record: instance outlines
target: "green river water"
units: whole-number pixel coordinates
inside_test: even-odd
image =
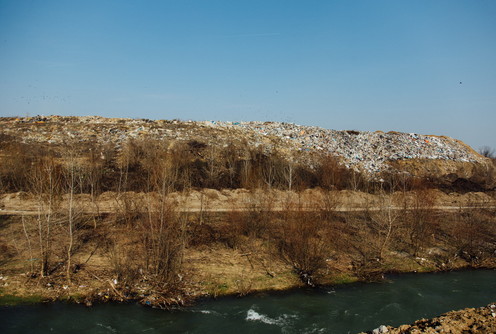
[[[133,303],[96,305],[90,308],[79,305],[59,303],[4,307],[0,307],[0,333],[237,333],[353,333],[373,329],[382,324],[395,325],[409,323],[424,317],[432,317],[454,309],[483,306],[491,302],[496,302],[496,270],[480,270],[430,274],[411,274],[389,277],[386,282],[378,283],[357,284],[312,290],[303,289],[280,293],[261,294],[240,298],[231,297],[204,301],[183,310],[166,311],[147,308]]]

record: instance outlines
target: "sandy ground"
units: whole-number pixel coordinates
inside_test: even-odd
[[[406,203],[410,203],[414,195],[410,192],[403,193],[399,192],[383,196],[346,190],[328,192],[315,189],[310,189],[300,193],[276,190],[266,191],[251,191],[243,189],[229,190],[222,190],[206,189],[201,191],[191,191],[183,193],[171,193],[168,197],[170,201],[176,203],[180,211],[190,212],[213,211],[231,211],[248,210],[252,208],[261,208],[278,211],[287,209],[351,211],[370,210],[379,210],[382,203],[386,202],[396,209],[403,209]],[[98,196],[93,200],[89,194],[76,195],[74,200],[78,210],[85,212],[111,213],[116,212],[126,205],[142,205],[146,204],[148,196],[156,196],[152,193],[137,193],[129,192],[121,194],[107,192]],[[431,195],[435,199],[431,209],[454,210],[465,208],[476,207],[492,208],[496,207],[496,198],[486,193],[477,192],[462,194],[456,193],[446,194],[438,190],[432,190]],[[27,215],[35,215],[39,213],[37,199],[33,196],[20,192],[0,195],[0,214]],[[63,195],[57,203],[61,209],[67,207],[68,195]]]

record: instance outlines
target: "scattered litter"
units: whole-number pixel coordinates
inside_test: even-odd
[[[326,129],[314,126],[304,126],[282,122],[260,122],[192,121],[107,118],[96,116],[70,117],[56,116],[37,116],[20,118],[0,118],[0,128],[5,135],[15,135],[24,142],[47,142],[53,144],[63,144],[70,140],[81,142],[95,142],[103,144],[112,144],[118,149],[130,138],[142,138],[162,140],[177,140],[181,141],[196,140],[208,143],[216,142],[219,146],[224,147],[233,140],[243,141],[254,147],[262,147],[265,154],[277,149],[282,152],[311,152],[328,153],[337,156],[346,167],[372,174],[378,173],[388,168],[387,161],[407,159],[434,159],[469,162],[480,161],[484,159],[467,146],[451,138],[407,133],[391,132],[385,133],[381,131],[369,132],[351,130],[341,131]],[[298,155],[299,162],[305,163],[309,154]]]

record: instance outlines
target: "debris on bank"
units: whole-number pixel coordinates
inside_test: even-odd
[[[70,117],[56,116],[38,116],[18,118],[0,118],[0,131],[5,135],[15,136],[25,142],[43,142],[56,145],[63,144],[69,141],[86,142],[109,143],[118,147],[129,139],[137,139],[176,140],[181,141],[196,140],[225,147],[234,141],[246,143],[253,147],[263,146],[266,151],[276,150],[293,155],[297,152],[318,152],[337,156],[346,167],[373,174],[383,171],[387,166],[388,161],[411,159],[445,160],[461,162],[481,162],[485,159],[462,142],[448,137],[395,132],[338,131],[312,126],[305,126],[281,122],[254,122],[192,121],[108,118],[96,116]],[[305,155],[300,153],[299,159],[304,159]]]

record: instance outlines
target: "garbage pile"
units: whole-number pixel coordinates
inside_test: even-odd
[[[410,133],[388,132],[337,131],[313,126],[303,126],[290,123],[268,122],[245,122],[193,121],[136,119],[108,118],[94,116],[74,117],[52,116],[38,116],[21,118],[0,118],[0,129],[1,133],[19,138],[24,142],[45,142],[51,144],[63,144],[69,141],[110,143],[118,148],[130,138],[146,138],[162,140],[176,140],[181,141],[196,140],[211,144],[225,146],[230,142],[242,140],[252,147],[263,146],[267,151],[278,150],[292,155],[296,152],[318,152],[337,156],[346,167],[373,174],[383,171],[387,166],[387,161],[407,159],[433,159],[470,162],[480,162],[484,159],[465,144],[451,138]],[[299,155],[300,159],[306,155]]]

